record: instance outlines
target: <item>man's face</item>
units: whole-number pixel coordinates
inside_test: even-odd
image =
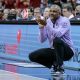
[[[60,14],[58,10],[56,9],[51,8],[50,11],[50,17],[52,20],[56,20],[59,16]]]
[[[80,9],[75,9],[75,15],[76,15],[80,14]]]
[[[65,8],[61,10],[63,11],[62,12],[63,16],[66,16],[67,18],[68,12],[66,8]]]
[[[34,11],[34,15],[35,17],[40,16],[40,10],[39,9],[35,9]]]
[[[49,17],[50,9],[49,8],[45,8],[43,15],[45,17]]]

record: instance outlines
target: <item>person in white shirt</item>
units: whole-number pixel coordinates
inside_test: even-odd
[[[66,6],[62,8],[62,12],[63,16],[67,17],[69,19],[73,18],[74,16],[72,12],[72,7],[68,6]]]

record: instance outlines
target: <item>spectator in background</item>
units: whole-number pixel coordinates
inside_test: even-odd
[[[41,15],[41,9],[38,7],[34,9],[34,15],[32,19],[32,20],[36,20],[36,17],[40,16],[42,20],[43,19],[45,18]]]
[[[22,17],[22,19],[27,20],[32,20],[33,16],[33,10],[30,8],[25,8],[27,9],[23,9],[21,13]]]
[[[80,5],[77,5],[75,9],[75,17],[70,20],[80,20]]]
[[[30,6],[34,8],[40,7],[41,1],[42,0],[30,0]]]
[[[28,8],[24,8],[23,10],[22,8],[21,16],[22,14],[22,19],[27,19],[28,17]]]
[[[4,0],[0,0],[0,8],[3,9],[5,8],[5,4]]]
[[[50,9],[51,8],[47,7],[44,9],[43,16],[46,21],[49,17],[50,13]]]
[[[80,5],[77,5],[75,9],[75,16],[78,15],[80,16]]]
[[[62,8],[62,12],[63,16],[64,16],[70,19],[74,17],[73,13],[72,12],[72,7],[70,6],[66,6]]]
[[[76,0],[68,0],[68,2],[70,2],[73,10],[75,10],[76,4]]]
[[[55,4],[61,7],[62,9],[62,5],[61,0],[48,0],[48,4],[50,5]]]
[[[10,11],[10,9],[4,9],[3,14],[4,12],[3,19],[4,20],[8,20],[8,15]]]
[[[48,8],[48,0],[41,0],[41,3],[40,8],[44,10],[47,6]]]
[[[32,20],[33,16],[33,12],[32,8],[28,8],[28,16],[27,20],[30,20],[28,21]]]
[[[72,12],[74,16],[75,14],[75,13],[76,1],[74,0],[67,0],[67,3],[62,3],[62,8],[65,6],[71,6],[73,11]]]
[[[21,16],[22,9],[18,8],[16,10],[16,20],[22,20],[22,14]]]
[[[4,11],[4,14],[9,14],[10,10],[11,9],[5,8],[7,9],[4,9],[3,13]]]
[[[15,8],[16,0],[4,0],[5,6],[5,8],[9,8],[10,9]]]
[[[6,14],[3,15],[3,20],[7,21],[8,19],[8,15]]]
[[[30,0],[16,0],[16,8],[20,8],[25,9],[23,8],[28,8],[29,4],[30,4]]]
[[[3,20],[3,9],[0,9],[0,20]]]
[[[10,11],[8,15],[8,20],[16,20],[17,12],[16,14],[16,9],[10,9]]]

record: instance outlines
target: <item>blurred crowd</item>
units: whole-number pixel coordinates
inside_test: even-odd
[[[40,15],[42,19],[46,19],[45,20],[49,17],[50,6],[54,4],[56,4],[60,6],[62,10],[62,15],[70,19],[74,20],[77,19],[75,20],[80,20],[80,0],[0,0],[0,20],[34,20],[37,18],[35,17]]]

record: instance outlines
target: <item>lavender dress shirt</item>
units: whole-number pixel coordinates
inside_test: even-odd
[[[40,41],[43,42],[47,40],[48,38],[50,45],[50,47],[53,48],[52,43],[53,45],[55,37],[60,37],[61,39],[62,40],[69,45],[72,50],[74,51],[73,43],[71,39],[71,35],[70,28],[71,27],[69,19],[65,17],[61,16],[60,16],[55,23],[55,24],[52,23],[51,19],[49,18],[47,21],[46,27],[45,25],[44,28],[40,29]],[[54,27],[53,29],[53,25],[54,25]]]

